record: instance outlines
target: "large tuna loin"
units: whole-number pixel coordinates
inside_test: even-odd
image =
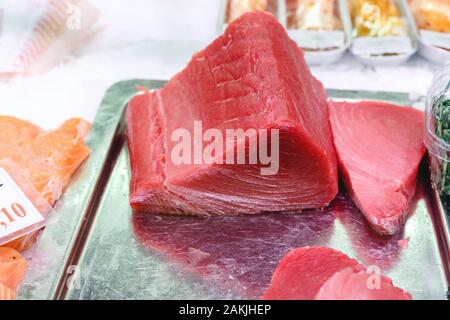
[[[423,112],[410,108],[379,102],[371,102],[365,101],[356,103],[334,102],[329,103],[331,125],[340,168],[346,187],[352,198],[374,229],[379,233],[392,235],[401,229],[408,214],[412,198],[415,193],[417,172],[425,150],[423,144]]]
[[[159,91],[142,93],[130,101],[127,109],[126,120],[132,172],[130,198],[131,205],[135,210],[156,213],[178,213],[204,215],[214,215],[253,214],[265,212],[296,211],[303,209],[325,207],[337,194],[337,162],[331,136],[325,92],[321,83],[312,76],[297,45],[289,39],[284,29],[271,15],[260,12],[252,12],[244,15],[230,24],[225,33],[204,50],[196,54],[186,68],[175,76]],[[262,174],[263,161],[251,164],[249,160],[238,165],[237,152],[232,163],[224,163],[230,149],[238,151],[243,144],[248,150],[252,134],[243,139],[236,136],[225,141],[224,146],[233,145],[213,154],[214,161],[174,161],[173,152],[180,142],[173,139],[173,133],[181,128],[194,138],[199,128],[193,123],[201,121],[202,132],[216,128],[225,138],[227,130],[267,130],[268,149],[272,150],[272,132],[279,131],[279,161],[271,174]],[[200,141],[201,148],[208,144]],[[264,136],[258,135],[260,143]],[[198,145],[199,141],[196,137],[194,143]]]

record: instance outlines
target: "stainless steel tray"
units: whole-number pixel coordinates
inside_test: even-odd
[[[205,218],[146,215],[133,215],[128,203],[130,171],[124,135],[123,112],[127,102],[135,93],[136,84],[156,89],[164,84],[160,81],[133,80],[117,83],[106,92],[87,142],[95,150],[65,195],[59,207],[59,221],[46,228],[40,240],[31,269],[19,293],[19,298],[28,299],[197,299],[258,298],[268,284],[270,276],[280,259],[290,248],[307,245],[324,245],[339,249],[367,265],[376,265],[398,285],[412,293],[415,299],[445,299],[449,283],[448,221],[428,182],[426,164],[422,169],[420,182],[414,204],[414,211],[408,221],[402,234],[391,237],[380,237],[370,229],[359,212],[342,193],[329,208],[322,211],[308,211],[294,215],[282,214],[247,217],[217,217]],[[402,104],[422,104],[422,100],[412,101],[403,93],[328,90],[328,96],[335,99],[358,100],[382,100]]]

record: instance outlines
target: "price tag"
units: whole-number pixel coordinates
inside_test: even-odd
[[[44,218],[27,197],[20,188],[4,169],[0,167],[0,239],[20,230],[31,226],[44,220]]]

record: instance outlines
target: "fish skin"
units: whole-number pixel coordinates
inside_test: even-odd
[[[90,124],[82,119],[76,118],[70,119],[63,123],[58,129],[50,131],[39,131],[29,123],[10,117],[0,117],[0,138],[9,143],[9,148],[0,152],[0,166],[4,167],[41,213],[45,216],[50,212],[52,207],[59,198],[76,170],[90,154],[89,148],[84,144],[84,140],[90,128]],[[3,245],[22,251],[28,249],[36,239],[39,233],[32,233]],[[15,134],[20,127],[24,127],[23,132],[30,133],[28,136]],[[18,144],[21,148],[14,148]],[[3,140],[0,141],[1,146]]]
[[[406,221],[416,188],[417,173],[425,151],[423,143],[423,125],[424,113],[413,108],[400,106],[382,102],[364,101],[354,103],[329,101],[330,119],[334,143],[337,152],[340,171],[347,190],[355,204],[359,208],[374,230],[381,234],[392,235],[400,231]]]
[[[209,45],[206,49],[195,54],[187,67],[176,75],[161,89],[155,92],[140,93],[129,102],[126,113],[127,133],[132,173],[130,192],[130,202],[133,210],[151,213],[204,215],[222,215],[255,214],[267,212],[298,212],[303,209],[325,207],[333,200],[338,191],[337,176],[337,163],[329,126],[325,91],[321,83],[311,75],[300,48],[288,36],[285,30],[272,15],[262,12],[251,12],[243,15],[230,24],[224,34]],[[175,142],[170,139],[175,129],[183,128],[192,132],[194,121],[202,120],[204,130],[215,128],[224,132],[228,128],[280,130],[280,171],[272,176],[261,176],[259,165],[183,164],[179,165],[172,162],[170,153]],[[223,159],[225,153],[215,156]]]
[[[100,15],[99,10],[86,0],[69,0],[65,1],[57,0],[40,0],[36,2],[44,9],[27,37],[19,48],[17,52],[13,52],[13,59],[11,64],[4,65],[0,65],[0,77],[8,79],[20,75],[25,76],[43,73],[67,58],[79,45],[93,33],[93,27]],[[69,22],[77,14],[70,8],[74,8],[80,12],[80,26],[69,27]]]

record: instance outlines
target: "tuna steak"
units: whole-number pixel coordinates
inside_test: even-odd
[[[416,188],[416,178],[419,166],[425,150],[423,144],[423,112],[410,108],[379,102],[366,102],[357,103],[337,102],[329,102],[330,120],[341,172],[347,189],[352,199],[376,231],[382,234],[393,235],[401,229],[409,212],[410,204]]]
[[[269,300],[312,300],[327,280],[340,270],[347,268],[351,268],[358,272],[364,270],[364,267],[355,260],[336,250],[325,247],[304,247],[292,250],[284,256],[278,265],[272,277],[271,283],[267,291],[262,298]]]
[[[410,294],[394,286],[391,279],[366,268],[355,260],[340,252],[331,248],[323,247],[305,247],[292,250],[281,260],[274,273],[269,288],[261,299],[272,300],[408,300],[412,299]]]
[[[410,294],[401,289],[394,286],[390,278],[380,275],[378,279],[375,279],[375,276],[363,271],[358,273],[357,273],[351,268],[347,268],[336,273],[330,278],[325,283],[321,288],[315,298],[315,300],[411,300],[412,298]]]
[[[126,120],[132,172],[130,202],[135,210],[156,213],[182,213],[202,215],[213,215],[254,214],[264,212],[295,211],[307,208],[317,208],[327,206],[337,193],[337,161],[332,143],[325,92],[321,83],[312,76],[304,60],[303,52],[287,35],[283,27],[269,14],[261,12],[251,12],[242,16],[229,25],[225,33],[204,50],[196,54],[186,68],[175,76],[161,90],[154,92],[145,92],[132,99],[127,108]],[[218,129],[225,137],[227,129],[256,130],[267,129],[271,134],[275,128],[279,133],[279,160],[277,173],[272,175],[261,175],[262,164],[236,164],[236,156],[232,164],[220,164],[230,149],[215,153],[213,163],[175,163],[171,156],[176,143],[171,139],[173,132],[181,127],[195,137],[195,121],[201,121],[203,130]],[[236,150],[243,146],[249,151],[248,141],[255,136],[250,135],[243,139],[231,138]],[[271,149],[273,141],[266,139]]]

